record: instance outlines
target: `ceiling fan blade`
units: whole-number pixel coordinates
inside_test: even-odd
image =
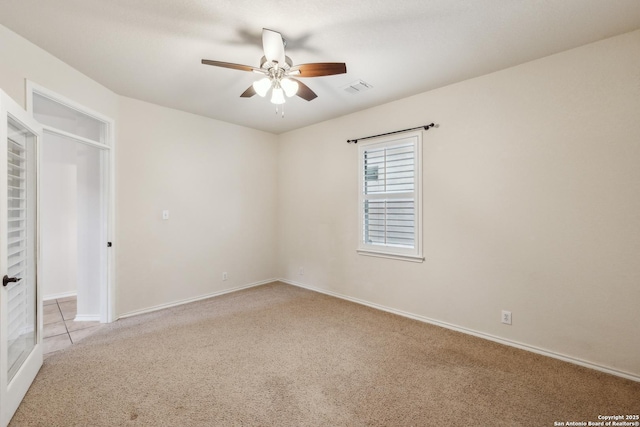
[[[284,65],[285,61],[284,42],[281,34],[278,32],[266,29],[263,29],[262,38],[263,44],[263,48],[266,59],[271,62],[277,62]]]
[[[256,92],[253,86],[254,85],[250,85],[240,96],[241,97],[248,98],[253,96],[256,95]]]
[[[297,71],[299,71],[298,77],[315,77],[333,75],[339,74],[343,74],[347,72],[345,63],[312,63],[308,64],[303,64],[292,67],[290,72],[292,74]]]
[[[317,94],[311,90],[308,86],[296,79],[290,78],[292,80],[299,84],[298,89],[296,95],[308,101],[310,101],[316,98]]]
[[[226,68],[234,69],[244,71],[256,71],[262,73],[265,72],[257,68],[245,65],[225,62],[202,59],[202,64],[209,65]]]

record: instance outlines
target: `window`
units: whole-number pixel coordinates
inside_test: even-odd
[[[364,255],[380,256],[419,262],[423,261],[422,250],[421,223],[421,147],[422,131],[360,144],[359,145],[359,208],[360,238],[358,252]]]
[[[102,144],[107,144],[108,140],[107,130],[108,126],[107,121],[92,116],[76,108],[65,104],[60,100],[55,100],[35,90],[33,92],[33,115],[36,120],[42,124],[85,139]]]

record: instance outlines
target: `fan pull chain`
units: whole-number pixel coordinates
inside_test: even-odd
[[[282,105],[276,105],[275,110],[275,114],[278,115],[278,113],[281,113],[281,117],[284,118],[285,116],[284,109],[284,105],[280,104]]]

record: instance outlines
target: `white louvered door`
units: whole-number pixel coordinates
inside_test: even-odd
[[[1,427],[7,425],[21,401],[42,364],[42,303],[37,280],[38,227],[37,220],[37,146],[41,131],[39,125],[5,94],[0,92],[0,134],[1,138],[0,157],[0,173],[3,177],[0,189],[0,274],[3,278],[3,285],[0,291],[0,402]]]

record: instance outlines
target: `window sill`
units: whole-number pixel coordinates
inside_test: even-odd
[[[374,251],[361,249],[357,249],[357,253],[361,255],[391,259],[420,263],[426,259],[422,256],[414,255],[408,255],[391,253]]]

